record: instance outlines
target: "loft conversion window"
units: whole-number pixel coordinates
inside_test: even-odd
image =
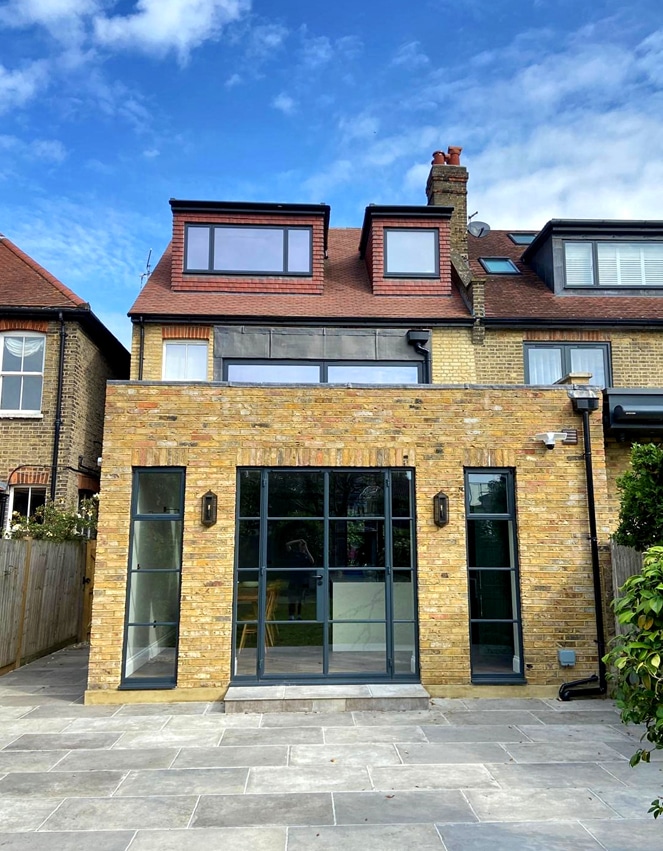
[[[582,241],[582,242],[564,242],[565,285],[567,288],[576,287],[592,287],[596,286],[617,288],[663,286],[663,242],[622,242]]]
[[[190,342],[175,341],[164,343],[162,376],[163,380],[180,381],[207,381],[207,370],[208,346],[207,342]]]
[[[517,245],[529,245],[533,241],[537,234],[537,232],[511,232],[507,235],[513,243]]]
[[[312,227],[232,226],[209,226],[187,225],[185,233],[185,272],[206,272],[230,274],[312,275]]]
[[[519,270],[509,258],[503,257],[482,257],[478,259],[485,271],[491,274],[503,274],[508,275],[519,274]]]
[[[401,277],[434,278],[439,277],[439,237],[437,229],[400,229],[384,228],[384,273],[386,277]]]
[[[39,414],[41,410],[44,365],[45,335],[26,333],[22,334],[11,332],[0,336],[0,414],[31,415]]]
[[[590,373],[591,377],[589,384],[602,387],[610,386],[610,344],[597,344],[587,345],[575,343],[533,343],[525,345],[525,380],[528,385],[549,385],[553,384],[571,372]]]
[[[321,383],[340,384],[348,383],[384,385],[395,384],[412,384],[421,383],[422,379],[420,362],[405,363],[367,362],[322,362],[318,361],[282,362],[272,361],[225,361],[225,380],[239,382],[277,384],[317,384]]]

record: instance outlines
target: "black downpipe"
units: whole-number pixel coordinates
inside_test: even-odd
[[[591,555],[593,578],[598,659],[598,676],[595,674],[587,678],[563,683],[559,690],[559,700],[566,701],[579,696],[600,696],[605,695],[607,690],[606,667],[603,658],[605,654],[604,624],[602,602],[602,593],[596,520],[594,486],[589,416],[589,410],[583,408],[582,412],[583,424],[583,435],[590,536]],[[592,683],[599,684],[588,688],[581,688]]]
[[[424,356],[423,365],[423,384],[431,384],[431,377],[430,360],[431,358],[430,351],[421,344],[417,342],[412,344],[416,352]]]
[[[66,337],[65,328],[65,324],[62,312],[58,316],[60,324],[60,340],[58,374],[58,384],[56,408],[54,427],[54,437],[52,461],[52,467],[50,491],[50,498],[52,502],[55,500],[56,492],[59,450],[62,422],[62,406],[65,351],[65,343]]]
[[[145,335],[144,316],[139,316],[139,342],[138,365],[138,380],[142,380],[143,376],[144,345]]]

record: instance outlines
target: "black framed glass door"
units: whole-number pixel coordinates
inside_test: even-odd
[[[418,678],[413,490],[412,470],[275,468],[239,470],[238,477],[234,658],[233,673],[234,680],[273,681],[373,681]]]

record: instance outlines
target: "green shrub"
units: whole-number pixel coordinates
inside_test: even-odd
[[[617,480],[617,486],[621,494],[621,501],[618,527],[612,538],[616,543],[634,548],[642,552],[650,547],[663,543],[663,445],[634,443],[631,452],[631,469]]]
[[[48,502],[36,509],[34,516],[26,517],[14,512],[9,530],[8,537],[16,539],[27,538],[38,540],[50,540],[55,542],[72,541],[95,537],[96,533],[98,505],[97,496],[81,501],[78,509],[70,508],[58,503]]]
[[[643,724],[647,728],[641,739],[653,747],[640,747],[629,761],[633,767],[642,761],[648,763],[653,750],[663,748],[663,546],[653,546],[645,552],[642,573],[629,577],[620,590],[622,596],[612,603],[618,622],[627,628],[625,633],[616,637],[612,643],[612,649],[603,659],[612,670],[610,677],[615,684],[615,697],[624,723]],[[649,811],[656,818],[663,813],[663,796],[653,802]]]

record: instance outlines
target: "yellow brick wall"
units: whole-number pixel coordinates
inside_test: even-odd
[[[457,329],[437,329],[433,331],[431,345],[432,377],[434,383],[444,384],[477,383],[475,356],[475,348],[472,344],[471,330],[466,328]]]
[[[562,682],[570,674],[557,665],[557,646],[573,647],[579,655],[573,678],[589,675],[597,669],[584,465],[581,446],[558,446],[552,453],[533,440],[535,432],[581,424],[572,411],[565,387],[540,390],[420,388],[406,391],[397,388],[353,389],[326,386],[249,388],[160,384],[116,384],[109,387],[96,571],[89,685],[90,691],[116,690],[120,679],[127,569],[132,465],[185,465],[186,485],[178,688],[170,693],[175,701],[194,688],[224,689],[229,682],[232,622],[236,467],[241,466],[409,466],[416,470],[419,612],[422,681],[433,689],[470,682],[463,467],[515,467],[525,659],[528,683],[544,687]],[[605,464],[600,417],[591,418],[601,543],[607,543]],[[199,522],[200,498],[209,488],[219,494],[218,524],[206,529]],[[433,525],[432,496],[442,488],[449,496],[450,523],[442,529]]]
[[[145,324],[144,329],[143,380],[157,381],[162,379],[163,357],[163,331],[160,325]],[[131,380],[138,380],[140,345],[140,326],[134,323],[132,336],[131,371]],[[206,325],[209,334],[207,358],[207,380],[213,380],[213,333],[211,328]]]

